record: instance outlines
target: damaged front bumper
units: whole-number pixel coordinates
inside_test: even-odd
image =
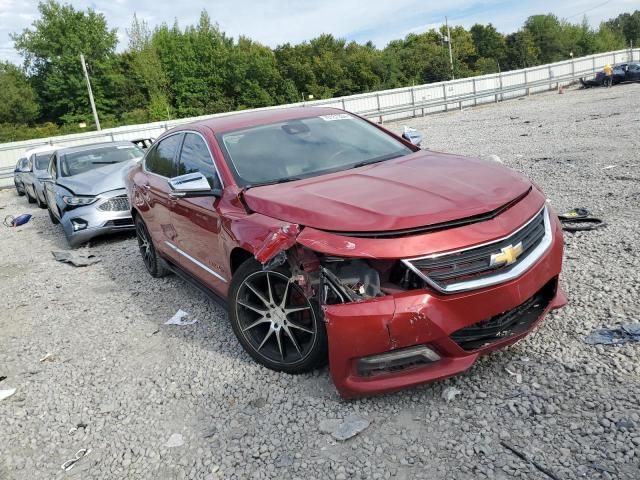
[[[555,233],[551,246],[534,266],[518,278],[502,284],[482,289],[450,295],[438,293],[430,289],[415,290],[393,294],[355,303],[328,305],[323,306],[329,343],[329,360],[331,375],[338,391],[345,398],[388,392],[449,377],[463,372],[472,366],[480,355],[516,342],[531,332],[547,313],[566,304],[566,298],[558,282],[562,261],[562,238],[559,223],[553,219]]]

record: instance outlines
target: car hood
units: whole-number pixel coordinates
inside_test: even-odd
[[[253,211],[282,220],[324,230],[348,232],[387,231],[421,227],[483,214],[494,210],[525,194],[531,187],[531,182],[519,174],[495,162],[441,153],[422,151],[404,157],[359,168],[288,183],[251,188],[244,193],[245,202]]]
[[[105,192],[125,188],[125,183],[124,179],[126,172],[140,161],[140,159],[134,159],[97,168],[74,176],[58,178],[57,183],[77,195],[96,195]]]

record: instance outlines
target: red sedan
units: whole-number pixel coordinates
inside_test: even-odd
[[[523,176],[495,162],[421,150],[410,142],[369,121],[343,111],[323,108],[289,108],[230,115],[178,127],[159,137],[143,159],[128,175],[127,188],[143,260],[149,273],[157,278],[171,271],[186,275],[227,302],[233,331],[248,354],[267,368],[292,373],[307,371],[328,360],[332,377],[340,394],[347,397],[386,392],[455,375],[468,369],[481,354],[516,342],[530,332],[549,311],[567,303],[559,284],[563,245],[560,224],[538,187]]]

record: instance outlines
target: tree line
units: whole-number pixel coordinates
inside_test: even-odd
[[[586,19],[574,25],[551,14],[529,16],[518,31],[505,35],[490,24],[475,24],[468,30],[459,25],[452,28],[453,72],[450,64],[445,27],[405,36],[380,49],[370,42],[362,44],[325,34],[298,44],[287,43],[271,48],[245,37],[231,38],[203,11],[197,24],[181,27],[176,22],[152,27],[134,15],[127,32],[129,43],[125,51],[117,52],[117,31],[109,27],[104,16],[91,9],[79,11],[70,5],[48,0],[39,4],[39,18],[28,28],[12,35],[15,47],[24,60],[22,66],[0,61],[0,142],[76,132],[82,122],[90,129],[93,124],[86,86],[79,58],[82,52],[87,62],[102,128],[296,102],[309,97],[320,99],[445,80],[484,74],[538,65],[599,52],[621,49],[640,43],[640,10],[620,15],[592,29]]]

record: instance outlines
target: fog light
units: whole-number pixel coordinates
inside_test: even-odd
[[[357,360],[357,374],[360,376],[369,376],[381,373],[391,372],[403,370],[411,367],[425,365],[439,361],[441,357],[432,349],[423,345],[416,346],[392,351],[381,354],[364,357]]]
[[[88,227],[88,223],[84,220],[80,218],[72,218],[71,221],[72,227],[74,231],[78,231],[86,229]]]

